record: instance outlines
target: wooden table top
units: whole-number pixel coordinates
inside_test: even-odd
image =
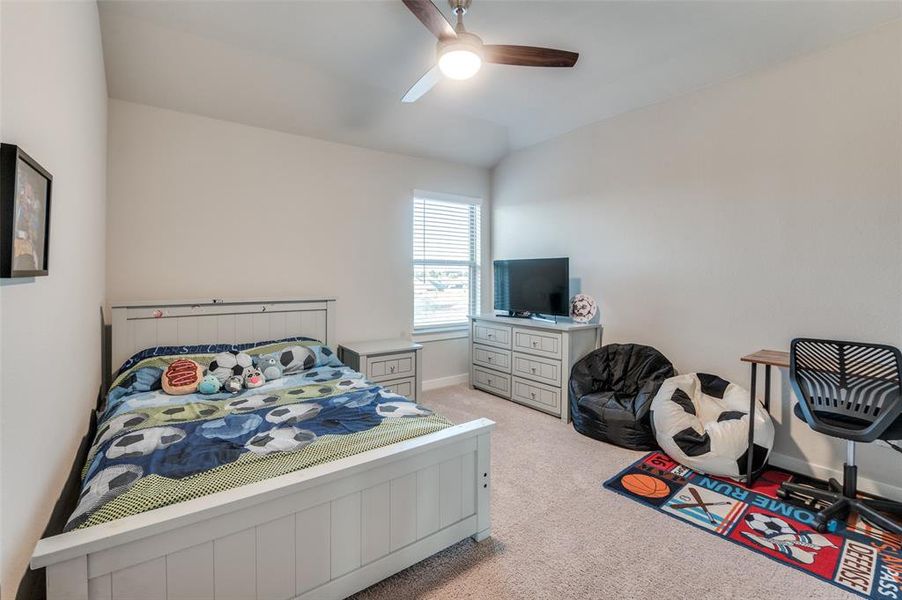
[[[789,352],[764,349],[742,357],[741,361],[780,367],[784,367],[788,368],[790,363],[790,357]]]

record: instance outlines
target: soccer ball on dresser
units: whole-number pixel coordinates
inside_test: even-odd
[[[575,295],[570,302],[570,316],[575,322],[582,323],[587,323],[593,319],[597,313],[597,304],[593,297],[581,293]]]
[[[250,356],[244,352],[232,351],[226,351],[215,355],[208,368],[207,373],[214,376],[219,380],[221,384],[225,384],[229,377],[236,376],[241,377],[243,380],[247,370],[253,368],[253,362]]]
[[[670,457],[695,471],[711,475],[730,477],[737,480],[746,480],[748,467],[749,391],[709,373],[691,373],[669,378],[664,381],[651,404],[650,419],[657,442]],[[774,440],[774,426],[769,415],[757,401],[753,418],[754,438],[752,467],[756,472],[766,464]]]

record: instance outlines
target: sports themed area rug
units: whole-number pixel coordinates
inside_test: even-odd
[[[886,600],[902,600],[902,537],[885,532],[853,516],[848,524],[837,521],[830,522],[830,532],[822,534],[813,529],[814,512],[779,500],[775,495],[780,483],[794,479],[790,473],[776,469],[765,470],[750,489],[732,480],[703,475],[677,463],[665,454],[653,452],[604,483],[604,487],[706,531],[866,598]]]

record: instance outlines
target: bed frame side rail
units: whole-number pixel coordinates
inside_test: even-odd
[[[32,556],[32,568],[46,567],[48,600],[93,600],[117,598],[201,599],[298,598],[343,598],[470,536],[480,542],[490,535],[490,436],[495,424],[484,418],[417,438],[269,480],[41,540]]]

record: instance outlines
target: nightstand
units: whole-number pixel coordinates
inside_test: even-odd
[[[381,385],[390,391],[404,396],[416,401],[422,394],[422,369],[421,356],[422,344],[400,339],[345,343],[338,346],[338,358],[346,365],[362,373],[370,380]]]

